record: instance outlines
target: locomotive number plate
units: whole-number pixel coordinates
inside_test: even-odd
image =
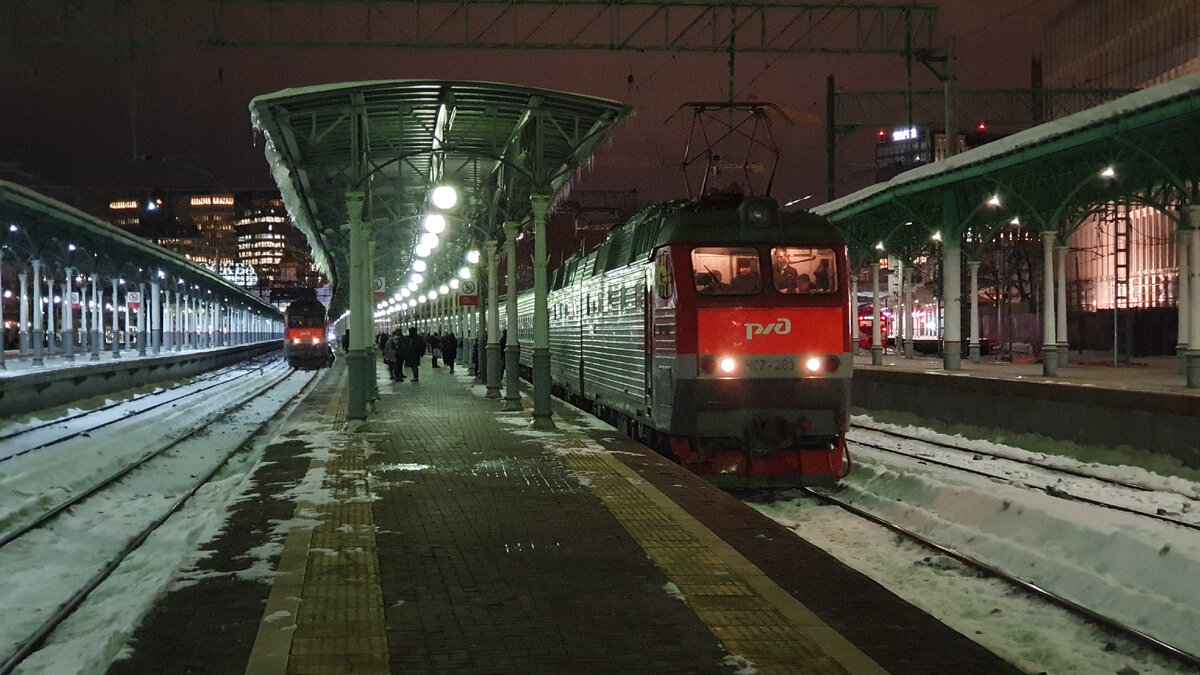
[[[794,371],[796,368],[796,362],[794,358],[786,357],[753,357],[745,360],[745,367],[750,371]]]

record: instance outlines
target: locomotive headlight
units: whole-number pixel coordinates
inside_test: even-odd
[[[805,367],[808,372],[813,373],[820,372],[824,364],[823,358],[813,356],[815,357],[809,357],[805,362]]]
[[[319,337],[312,337],[311,341],[313,345],[320,345],[321,343],[321,338]]]
[[[293,338],[293,344],[296,345],[300,344],[301,340],[300,338]]]
[[[728,374],[735,371],[737,364],[734,358],[725,357],[720,360],[719,367],[722,372]]]

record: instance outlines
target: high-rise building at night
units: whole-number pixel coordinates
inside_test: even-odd
[[[278,192],[228,192],[166,190],[138,193],[110,201],[106,218],[107,222],[182,255],[193,263],[213,270],[232,281],[249,289],[264,299],[282,306],[301,294],[299,289],[314,289],[327,284],[314,266],[304,235],[291,223]]]

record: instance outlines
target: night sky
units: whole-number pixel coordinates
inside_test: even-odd
[[[7,49],[0,63],[4,94],[0,106],[0,178],[32,187],[97,215],[108,199],[127,190],[160,187],[192,187],[231,190],[274,188],[261,146],[250,125],[248,102],[255,96],[297,86],[377,79],[452,79],[492,81],[560,90],[613,99],[634,106],[634,117],[619,128],[575,185],[580,189],[637,190],[645,202],[684,196],[684,183],[677,165],[683,154],[692,112],[675,113],[687,101],[725,99],[729,84],[726,55],[557,52],[216,48],[202,50],[162,49],[132,55],[115,50],[58,48],[17,53]],[[905,85],[902,57],[738,55],[735,79],[736,98],[769,101],[788,111],[799,121],[775,126],[783,152],[774,192],[781,202],[812,194],[805,207],[824,202],[825,152],[824,139],[825,79],[833,73],[840,91],[896,90]],[[1070,0],[946,0],[939,3],[938,33],[958,39],[960,89],[1017,88],[1029,86],[1030,57],[1044,53],[1044,27]],[[862,132],[839,157],[839,195],[872,183],[872,133]],[[915,88],[940,86],[929,72],[917,66]]]

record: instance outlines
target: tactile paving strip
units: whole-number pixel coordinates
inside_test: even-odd
[[[379,567],[365,458],[371,442],[362,434],[345,434],[345,442],[334,448],[331,460],[313,459],[308,470],[324,472],[321,488],[332,498],[326,502],[300,501],[296,510],[297,518],[321,521],[314,527],[296,527],[289,533],[278,567],[278,572],[246,673],[286,673],[298,675],[322,673],[389,673],[382,594],[379,582]],[[334,429],[343,426],[345,405],[344,396],[333,397],[326,418],[334,420]]]
[[[562,456],[571,469],[588,474],[594,492],[674,584],[687,604],[722,642],[729,654],[748,659],[762,673],[812,673],[883,672],[875,664],[783,591],[715,535],[608,453],[589,452]]]

